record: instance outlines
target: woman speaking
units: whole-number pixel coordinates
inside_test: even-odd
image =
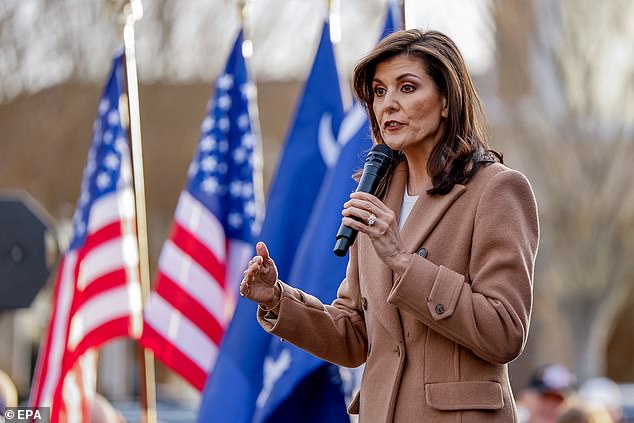
[[[263,242],[256,246],[257,255],[250,261],[239,290],[242,296],[259,303],[258,319],[264,329],[327,361],[350,367],[365,364],[360,390],[348,411],[360,414],[360,422],[470,422],[518,422],[518,418],[508,375],[508,363],[518,357],[526,343],[531,312],[533,275],[539,235],[537,209],[531,186],[523,174],[504,166],[502,156],[489,148],[482,107],[463,59],[455,43],[441,32],[408,30],[389,35],[355,66],[354,92],[369,114],[374,142],[385,144],[396,152],[387,175],[375,194],[354,192],[344,206],[342,222],[360,234],[351,248],[347,272],[332,305],[324,305],[316,298],[278,280],[275,264]]]

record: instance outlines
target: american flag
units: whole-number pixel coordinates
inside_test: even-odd
[[[253,132],[248,103],[255,89],[248,77],[244,59],[241,52],[242,32],[237,37],[223,74],[217,80],[214,95],[202,124],[197,152],[189,168],[187,184],[178,201],[170,237],[164,244],[159,260],[156,283],[145,310],[143,335],[140,340],[141,344],[152,350],[157,358],[192,384],[197,390],[202,390],[215,361],[220,342],[234,310],[240,281],[247,263],[253,253],[254,240],[260,229],[260,215],[254,180],[254,152],[257,138]]]
[[[96,348],[112,338],[123,336],[139,337],[141,326],[141,295],[139,279],[139,259],[135,225],[135,208],[130,161],[126,130],[122,126],[119,106],[123,83],[123,70],[122,53],[113,58],[112,72],[99,104],[92,143],[83,175],[80,195],[73,219],[73,231],[69,246],[60,263],[55,283],[52,315],[45,340],[41,346],[30,398],[31,406],[52,406],[51,421],[77,422],[89,420],[90,400],[94,393],[96,378]]]

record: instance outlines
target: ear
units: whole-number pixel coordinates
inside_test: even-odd
[[[448,111],[447,100],[445,96],[442,96],[442,104],[441,117],[446,118],[448,117]]]

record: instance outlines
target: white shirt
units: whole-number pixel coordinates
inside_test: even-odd
[[[407,186],[404,192],[402,205],[399,226],[399,231],[404,225],[406,220],[414,206],[414,205],[417,200],[419,196],[412,196],[408,195],[408,191]]]

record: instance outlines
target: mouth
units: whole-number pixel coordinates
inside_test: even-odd
[[[386,131],[393,131],[399,129],[404,126],[404,123],[394,120],[387,120],[389,121],[385,121],[383,125],[383,129]]]

